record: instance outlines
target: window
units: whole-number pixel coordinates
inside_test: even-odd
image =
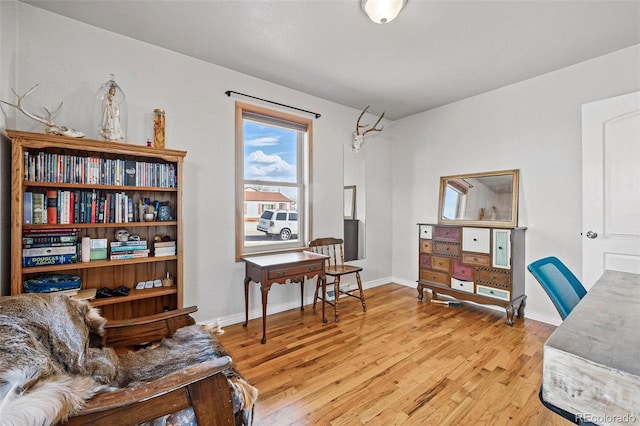
[[[238,261],[242,255],[302,249],[310,239],[310,178],[312,122],[308,119],[239,102],[236,105],[236,257]]]

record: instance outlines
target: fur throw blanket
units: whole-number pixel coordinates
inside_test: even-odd
[[[106,321],[88,302],[75,300],[64,295],[46,294],[26,294],[17,296],[0,298],[0,425],[53,425],[78,412],[87,400],[98,393],[159,378],[176,371],[228,354],[206,326],[196,325],[180,328],[171,338],[165,339],[156,347],[119,355],[110,347],[100,347]],[[225,371],[234,397],[234,412],[243,413],[239,417],[251,422],[251,411],[258,392],[232,368]]]

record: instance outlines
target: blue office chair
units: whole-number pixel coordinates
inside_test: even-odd
[[[528,269],[544,289],[554,304],[563,321],[587,292],[581,283],[571,271],[556,257],[547,257],[536,261],[528,265]]]
[[[528,269],[541,285],[551,299],[563,320],[567,317],[572,310],[577,305],[587,292],[581,283],[573,273],[556,257],[547,257],[536,261],[528,265]],[[594,423],[588,422],[576,415],[558,407],[544,400],[541,386],[539,394],[539,398],[543,405],[550,410],[575,424],[583,426],[591,425],[596,426]]]

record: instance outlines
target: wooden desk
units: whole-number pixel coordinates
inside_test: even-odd
[[[612,271],[606,271],[564,321],[549,338],[544,347],[543,382],[541,397],[544,401],[571,413],[580,419],[602,425],[629,424],[640,422],[640,274]]]
[[[241,258],[245,263],[245,278],[244,282],[245,298],[245,322],[243,326],[248,326],[249,282],[259,283],[262,295],[262,303],[263,335],[261,343],[266,343],[267,296],[272,284],[276,283],[281,284],[292,282],[300,283],[301,291],[301,311],[304,311],[304,278],[312,278],[316,276],[322,281],[323,289],[326,289],[325,268],[325,261],[328,256],[304,251],[260,256],[246,256]],[[325,304],[322,303],[322,318],[325,323]]]

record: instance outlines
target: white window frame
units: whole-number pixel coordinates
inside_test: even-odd
[[[312,215],[311,202],[312,152],[313,128],[311,119],[241,102],[236,102],[235,120],[236,132],[236,261],[241,261],[242,256],[304,250],[308,241],[312,240],[311,225]],[[276,122],[281,121],[293,123],[306,129],[306,136],[298,148],[297,162],[298,182],[294,184],[290,183],[276,183],[275,186],[300,186],[300,198],[297,202],[298,220],[298,240],[285,242],[276,241],[272,244],[266,244],[258,246],[249,246],[245,244],[244,234],[245,220],[245,185],[274,185],[274,181],[264,182],[252,180],[245,180],[244,167],[245,140],[244,135],[244,118],[247,113],[253,115],[259,115]]]

